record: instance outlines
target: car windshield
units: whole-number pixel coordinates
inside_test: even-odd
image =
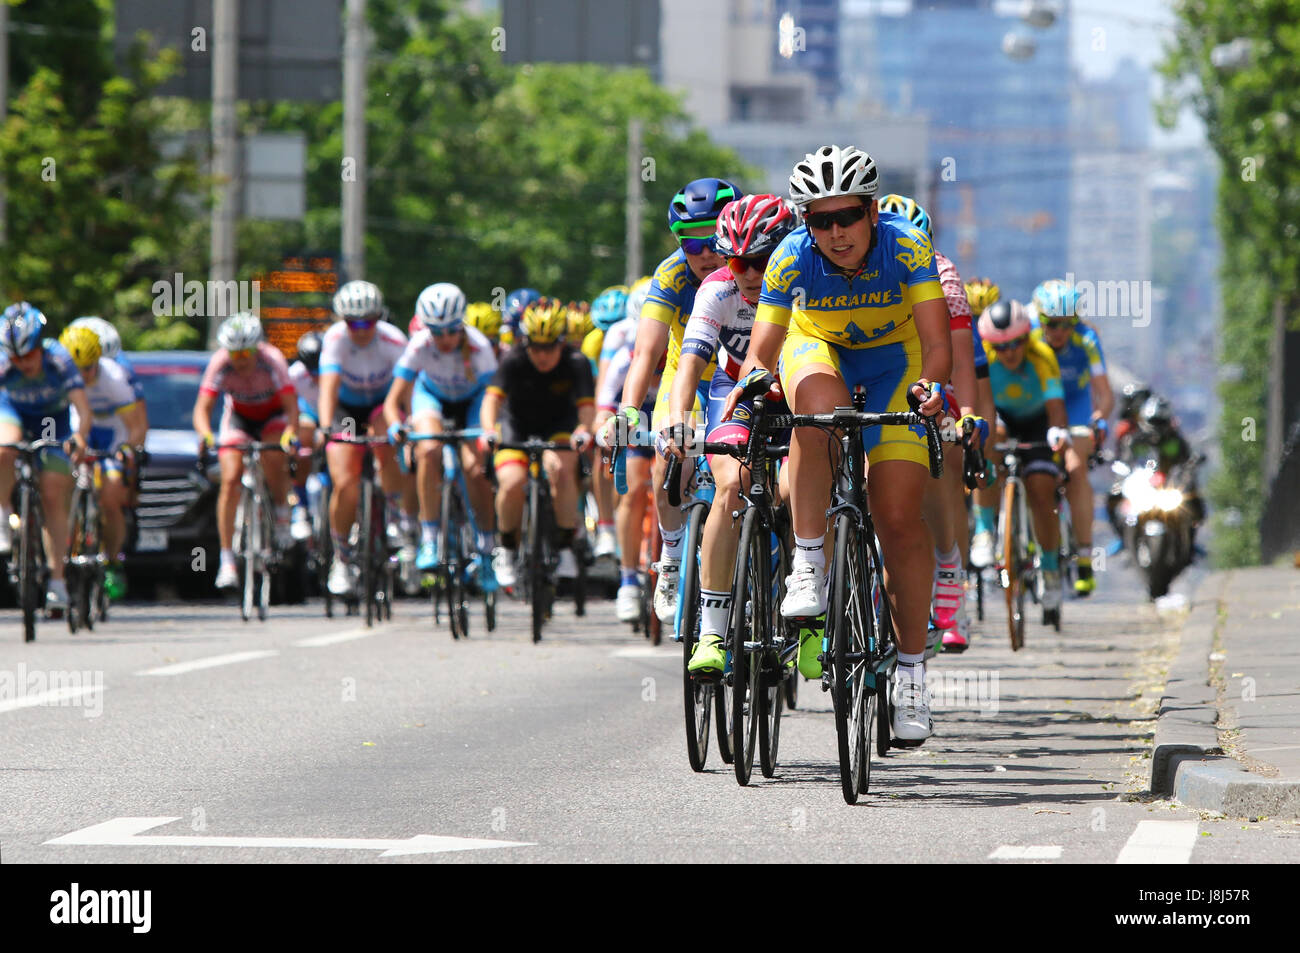
[[[192,421],[194,404],[197,399],[203,368],[183,365],[158,365],[136,364],[135,371],[143,387],[151,429],[193,430]],[[219,422],[219,400],[213,410],[212,425],[214,432]]]

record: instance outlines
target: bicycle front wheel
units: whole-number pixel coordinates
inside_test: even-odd
[[[692,555],[690,561],[683,557],[679,586],[682,612],[679,633],[683,648],[683,678],[685,722],[689,763],[694,771],[701,772],[707,760],[710,725],[715,689],[714,681],[693,678],[688,668],[698,637],[698,567]],[[702,526],[701,508],[691,507],[687,520],[683,548],[684,557],[695,552],[698,547]],[[730,726],[724,722],[720,731],[728,731]],[[653,583],[647,583],[647,590],[652,591]],[[650,614],[657,618],[651,605]]]
[[[841,512],[836,521],[835,551],[827,620],[831,644],[832,690],[839,754],[842,793],[847,804],[856,804],[859,794],[867,792],[870,776],[870,754],[868,738],[876,716],[876,700],[868,637],[871,630],[870,608],[867,603],[870,594],[860,529],[852,515]]]
[[[20,521],[21,532],[19,562],[20,572],[20,590],[19,595],[22,611],[25,642],[32,642],[35,638],[36,613],[43,607],[44,599],[40,578],[43,564],[43,556],[40,540],[41,531],[37,514],[37,502],[30,486],[24,484],[20,491]]]
[[[362,479],[361,494],[359,538],[361,551],[359,557],[361,576],[361,598],[365,606],[365,625],[372,628],[375,620],[375,602],[376,584],[374,568],[375,552],[373,499],[374,491],[372,479]]]
[[[1023,644],[1024,612],[1024,582],[1021,574],[1023,562],[1019,512],[1016,485],[1015,481],[1008,479],[1003,491],[1002,510],[1002,546],[1003,562],[1002,579],[1007,607],[1009,639],[1013,651],[1019,650]]]
[[[750,781],[761,712],[764,707],[758,696],[766,693],[760,685],[765,653],[762,648],[768,643],[766,611],[767,592],[764,570],[768,556],[764,531],[756,509],[750,506],[744,514],[733,584],[730,623],[731,682],[732,686],[731,728],[734,772],[739,785],[746,786]]]

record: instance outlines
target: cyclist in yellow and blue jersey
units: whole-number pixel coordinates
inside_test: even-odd
[[[621,413],[638,410],[645,400],[652,377],[666,349],[667,357],[650,427],[657,433],[667,424],[668,401],[686,327],[701,281],[726,263],[716,252],[714,231],[718,217],[726,205],[744,195],[737,187],[722,179],[704,178],[692,181],[674,196],[668,211],[669,226],[680,247],[657,266],[640,317],[632,362],[624,386]],[[663,545],[654,603],[660,622],[669,622],[675,615],[684,526],[681,510],[669,504],[663,485],[666,474],[666,460],[657,454],[651,473]],[[708,403],[707,383],[711,378],[716,362],[711,362],[699,388],[701,412]]]
[[[778,367],[787,399],[795,413],[824,413],[849,404],[854,387],[865,389],[868,411],[907,411],[909,391],[927,416],[937,415],[943,404],[941,385],[952,373],[949,316],[928,236],[904,218],[877,210],[878,177],[874,161],[859,149],[831,145],[807,156],[793,168],[789,196],[802,212],[804,225],[794,230],[773,253],[766,270],[747,357],[738,379]],[[920,513],[929,470],[923,427],[873,429],[863,434],[869,454],[868,493],[887,568],[887,584],[899,635],[899,661],[893,686],[894,732],[898,738],[920,744],[933,730],[923,673],[934,565],[933,538]],[[796,547],[781,613],[788,618],[816,617],[826,612],[824,541],[832,480],[830,437],[816,428],[795,428],[790,452],[791,505]],[[805,637],[800,649],[799,669],[809,678],[820,674],[820,636]],[[727,399],[728,409],[740,399],[738,388]]]
[[[1058,558],[1059,523],[1055,510],[1055,489],[1060,473],[1054,456],[1068,446],[1070,439],[1059,367],[1052,349],[1031,336],[1031,323],[1024,307],[1018,301],[1000,301],[987,308],[979,319],[979,328],[989,363],[990,375],[998,417],[997,441],[1045,442],[1051,447],[1022,453],[1024,481],[1039,549],[1044,585],[1043,608],[1059,609],[1061,597]],[[1001,481],[997,491],[979,490],[975,512],[976,531],[971,547],[991,545]]]
[[[1109,414],[1113,411],[1114,401],[1097,330],[1077,317],[1079,297],[1074,286],[1066,281],[1055,279],[1042,283],[1034,292],[1031,320],[1035,328],[1032,336],[1051,348],[1058,361],[1072,441],[1065,454],[1065,467],[1068,474],[1066,494],[1071,509],[1077,576],[1073,587],[1078,595],[1087,596],[1096,588],[1091,564],[1093,499],[1087,463],[1093,452],[1105,439]]]

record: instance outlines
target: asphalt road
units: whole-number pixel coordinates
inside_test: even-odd
[[[842,803],[829,698],[813,682],[801,684],[799,709],[782,720],[779,773],[742,790],[713,747],[704,773],[690,771],[684,741],[678,647],[653,648],[614,620],[612,602],[594,602],[581,620],[562,602],[540,646],[529,641],[525,606],[506,604],[498,631],[487,634],[477,613],[469,641],[453,642],[445,626],[435,630],[425,601],[401,601],[394,620],[368,631],[357,618],[324,619],[320,604],[274,608],[267,623],[242,623],[233,604],[124,605],[92,633],[71,636],[61,623],[45,622],[34,645],[23,645],[16,612],[0,613],[0,861],[46,863],[865,861],[971,863],[1113,863],[1121,859],[1200,863],[1300,861],[1300,826],[1292,822],[1214,817],[1144,795],[1154,710],[1177,623],[1144,600],[1132,572],[1114,560],[1093,600],[1067,600],[1061,635],[1030,622],[1025,651],[1010,653],[1001,607],[992,605],[969,653],[930,662],[930,685],[961,689],[935,706],[936,734],[924,747],[875,762],[870,793],[855,808]],[[60,705],[34,693],[60,687],[67,696]]]

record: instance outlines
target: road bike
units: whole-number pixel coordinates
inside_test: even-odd
[[[829,571],[830,599],[824,623],[822,688],[831,692],[835,715],[842,791],[846,803],[853,804],[869,790],[873,733],[877,754],[883,757],[890,747],[913,747],[920,743],[891,739],[892,701],[888,700],[888,685],[897,662],[897,639],[884,583],[883,565],[866,495],[863,431],[872,426],[922,427],[925,431],[930,475],[937,479],[942,475],[943,463],[939,432],[934,420],[914,412],[919,403],[908,393],[913,412],[864,413],[866,394],[855,391],[852,406],[836,408],[831,413],[772,415],[769,427],[813,426],[837,437],[838,457],[829,516],[834,525],[834,552]]]
[[[68,593],[67,620],[70,632],[74,634],[81,628],[93,630],[94,622],[107,620],[108,597],[104,587],[108,556],[103,552],[101,511],[96,475],[103,472],[95,465],[113,454],[88,449],[75,469],[75,482],[69,510],[69,539],[65,568],[65,576]]]
[[[0,449],[18,450],[16,465],[18,477],[15,489],[17,500],[15,512],[19,520],[18,537],[14,542],[9,565],[10,580],[16,586],[23,619],[24,642],[32,642],[35,638],[36,614],[44,609],[49,574],[43,538],[44,514],[37,477],[40,467],[39,458],[42,450],[59,447],[60,441],[48,439],[0,445]]]
[[[1035,558],[1038,548],[1034,538],[1027,497],[1022,476],[1021,454],[1050,448],[1046,442],[1007,441],[995,445],[995,451],[1003,455],[1005,478],[999,515],[998,534],[1001,562],[999,577],[1006,599],[1010,642],[1014,652],[1024,646],[1025,601],[1028,594],[1036,602],[1041,602],[1042,574]],[[1043,625],[1053,625],[1060,632],[1061,610],[1043,607]]]
[[[557,524],[549,479],[542,464],[542,456],[547,451],[573,451],[569,442],[544,441],[533,438],[523,442],[495,443],[495,449],[520,451],[526,455],[528,476],[523,524],[521,528],[522,546],[519,553],[518,577],[524,582],[524,598],[531,604],[532,642],[539,643],[545,622],[551,617],[556,596],[556,571],[559,561],[559,555],[554,545]],[[573,582],[573,594],[576,616],[584,616],[587,579],[587,555],[584,537],[575,529],[573,549],[576,565],[576,576]],[[495,487],[495,465],[488,470]],[[579,454],[580,467],[585,466],[585,458]]]
[[[234,450],[240,453],[243,461],[240,495],[236,510],[233,550],[237,561],[240,584],[239,602],[241,618],[247,623],[255,614],[260,621],[266,619],[270,600],[271,576],[280,567],[281,557],[275,538],[276,522],[270,494],[263,471],[261,457],[264,452],[286,452],[279,442],[233,442],[216,445],[215,451]],[[199,467],[207,469],[206,453],[200,457]]]
[[[372,627],[375,622],[391,619],[396,575],[396,556],[389,545],[387,528],[389,517],[385,495],[378,485],[374,457],[374,448],[388,445],[387,436],[355,435],[348,431],[330,430],[326,436],[327,441],[361,447],[365,450],[362,460],[357,517],[353,529],[356,541],[356,554],[359,577],[356,593],[345,599],[349,615],[359,611],[360,606],[364,605],[366,627]]]
[[[421,441],[431,440],[442,442],[441,463],[443,474],[439,504],[440,530],[438,545],[440,563],[435,573],[435,583],[431,600],[435,625],[441,623],[441,605],[445,601],[453,640],[468,637],[470,581],[479,567],[477,562],[479,529],[471,506],[467,505],[468,490],[460,455],[461,445],[482,435],[483,430],[475,428],[464,430],[406,434],[405,441],[412,445]],[[494,631],[496,626],[497,592],[481,585],[487,631]],[[410,463],[402,452],[398,457],[406,471]]]

